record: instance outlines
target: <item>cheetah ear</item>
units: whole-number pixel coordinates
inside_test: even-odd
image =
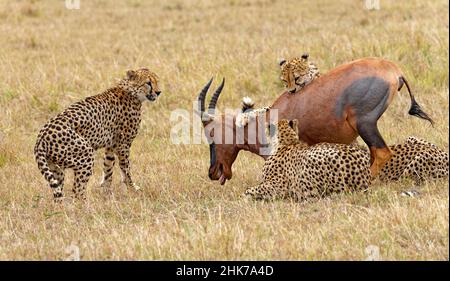
[[[303,53],[305,54],[302,54],[301,58],[304,60],[307,60],[309,58],[309,54],[307,53]]]
[[[130,80],[134,80],[136,77],[137,76],[136,71],[132,70],[128,70],[126,73],[128,79]]]
[[[297,135],[298,135],[298,119],[294,119],[289,121],[289,126],[294,130]]]
[[[290,120],[289,123],[289,125],[292,129],[293,127],[293,120]]]
[[[287,61],[283,58],[279,60],[279,66],[281,66],[285,64],[286,62]]]

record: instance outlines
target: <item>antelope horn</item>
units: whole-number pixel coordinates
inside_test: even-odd
[[[210,114],[214,114],[215,109],[217,101],[222,91],[224,86],[225,79],[224,77],[221,83],[213,95],[211,99],[208,107],[208,111]]]
[[[200,116],[205,110],[205,98],[208,91],[213,80],[213,78],[210,79],[210,80],[204,87],[201,91],[198,97],[198,109]]]

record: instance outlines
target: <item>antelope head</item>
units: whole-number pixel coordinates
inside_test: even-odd
[[[208,106],[208,111],[205,111],[205,98],[213,80],[212,78],[201,91],[198,97],[198,111],[204,128],[204,132],[209,144],[210,156],[210,163],[208,175],[211,180],[218,180],[221,185],[224,185],[226,181],[232,179],[232,172],[231,168],[240,150],[246,150],[259,155],[260,140],[258,137],[255,142],[249,141],[249,136],[258,134],[253,132],[259,130],[253,125],[250,130],[246,123],[241,126],[236,122],[237,114],[216,114],[215,111],[218,99],[223,89],[225,80],[223,80],[212,96]]]

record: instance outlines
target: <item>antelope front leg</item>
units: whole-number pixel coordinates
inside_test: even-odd
[[[138,190],[141,188],[138,186],[132,181],[130,169],[130,160],[129,162],[130,149],[129,147],[125,147],[117,150],[117,153],[119,161],[119,165],[121,170],[123,183],[129,188],[133,188],[134,190]]]

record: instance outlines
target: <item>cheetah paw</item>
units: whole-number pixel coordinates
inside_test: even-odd
[[[131,187],[135,190],[133,191],[141,191],[142,190],[141,187],[135,184],[134,183]]]
[[[421,194],[416,190],[410,190],[408,191],[403,191],[401,192],[401,196],[408,197],[415,197]]]

